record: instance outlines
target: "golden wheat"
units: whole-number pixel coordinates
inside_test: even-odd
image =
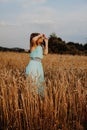
[[[25,68],[29,61],[29,57],[27,53],[22,53],[4,52],[0,52],[0,130],[86,130],[87,128],[86,124],[87,122],[87,57],[85,56],[81,56],[59,55],[51,55],[49,54],[48,56],[44,57],[43,62],[42,60],[45,76],[45,91],[44,98],[41,97],[36,94],[32,94],[31,91],[31,79],[27,79],[25,75]]]

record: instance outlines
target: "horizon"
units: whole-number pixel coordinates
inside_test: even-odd
[[[85,0],[71,0],[73,1],[67,0],[61,0],[63,1],[57,0],[54,1],[50,0],[31,0],[33,1],[27,0],[0,0],[0,46],[12,48],[12,47],[16,47],[20,48],[29,49],[29,37],[32,32],[37,32],[44,33],[48,36],[47,37],[54,33],[59,37],[66,42],[72,42],[76,43],[83,44],[87,43],[87,14],[86,16],[87,8],[87,1]]]

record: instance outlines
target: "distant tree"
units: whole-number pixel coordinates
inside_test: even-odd
[[[84,50],[87,50],[87,42],[84,46]]]
[[[58,53],[62,54],[67,51],[67,47],[65,43],[66,42],[61,39],[63,38],[57,37],[58,36],[54,33],[52,33],[49,38],[49,45],[48,43],[49,47],[49,52],[52,53]]]
[[[68,50],[69,54],[73,54],[74,55],[79,53],[78,49],[76,47],[74,42],[68,42],[67,45]]]
[[[84,51],[84,46],[82,44],[76,43],[74,45],[76,48],[77,49],[80,51]]]
[[[57,38],[57,37],[56,33],[52,33],[49,38]]]
[[[62,38],[58,37],[58,41],[62,42]]]
[[[87,42],[84,46],[84,52],[86,56],[87,54]]]
[[[49,37],[49,41],[48,45],[49,51],[50,53],[57,53],[56,47],[57,41],[58,43],[57,37],[55,33],[52,33]],[[55,51],[56,49],[56,52]]]
[[[82,44],[71,42],[66,43],[66,42],[62,40],[63,39],[59,37],[54,33],[52,33],[49,37],[48,48],[49,46],[49,53],[53,53],[66,54],[73,54],[73,55],[77,54],[81,55],[86,54],[87,56],[87,44],[86,44],[83,46]]]

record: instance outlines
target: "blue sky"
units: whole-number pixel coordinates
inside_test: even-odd
[[[70,41],[76,42],[83,43],[83,44],[87,42],[87,0],[0,0],[0,46],[13,47],[21,47],[26,49],[29,48],[29,37],[32,32],[36,32],[45,33],[48,37],[51,33],[55,32],[56,33],[58,37],[60,37],[67,42]]]

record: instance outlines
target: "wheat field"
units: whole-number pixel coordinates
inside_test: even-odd
[[[44,98],[41,97],[36,94],[33,95],[30,90],[31,86],[31,80],[27,79],[25,75],[25,68],[28,63],[30,59],[28,53],[5,52],[4,52],[0,52],[0,130],[86,130],[87,128],[87,57],[85,56],[60,55],[53,54],[47,54],[42,61],[44,71],[45,79],[45,91]]]

